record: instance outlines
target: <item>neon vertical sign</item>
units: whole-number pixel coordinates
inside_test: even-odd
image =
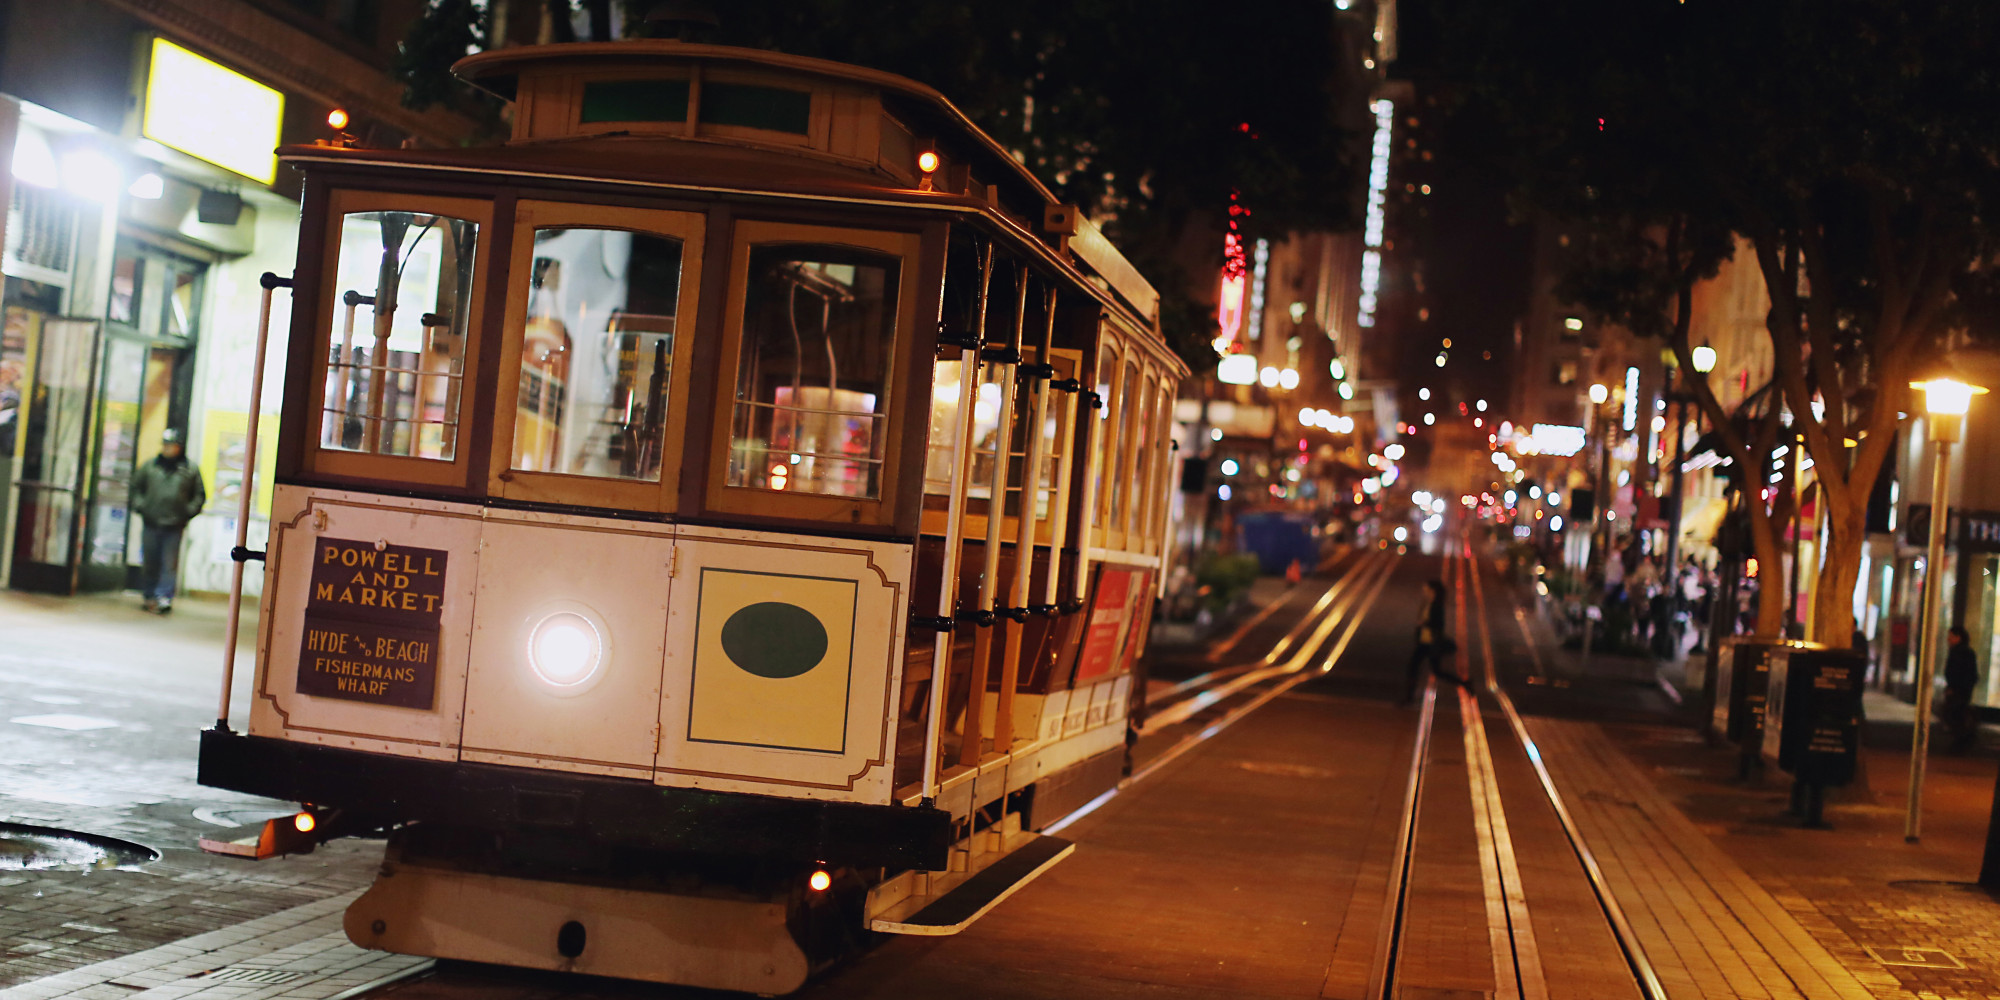
[[[1386,200],[1392,145],[1394,104],[1386,99],[1378,99],[1371,105],[1376,117],[1376,127],[1373,137],[1369,178],[1369,196],[1364,223],[1364,243],[1367,248],[1362,256],[1357,324],[1362,327],[1372,327],[1374,323],[1381,272],[1381,248],[1384,238]]]

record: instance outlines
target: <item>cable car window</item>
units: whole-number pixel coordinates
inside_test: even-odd
[[[952,412],[962,388],[962,363],[956,359],[935,362],[924,492],[933,495],[949,495],[954,466]],[[996,366],[981,366],[981,383],[974,404],[974,467],[968,481],[968,497],[989,498],[1000,395]],[[1020,485],[1027,454],[1026,421],[1032,416],[1033,396],[1025,385],[1017,391],[1016,408],[1011,433],[1007,515],[1018,515]],[[1069,438],[1060,395],[1049,402],[1044,423],[1045,446],[1038,482],[1041,490],[1053,491],[1055,470]],[[1074,377],[1076,357],[1056,351],[1052,362],[1058,380]],[[1047,520],[1049,496],[1047,492],[1037,497],[1036,520]],[[1031,362],[1037,359],[1035,348],[1023,348],[1024,357]]]
[[[1095,390],[1104,407],[1096,410],[1099,422],[1095,430],[1095,449],[1093,474],[1096,484],[1095,503],[1091,518],[1092,527],[1100,529],[1106,528],[1106,512],[1111,508],[1113,485],[1109,480],[1115,479],[1119,447],[1114,416],[1121,408],[1121,396],[1116,390],[1119,371],[1119,358],[1116,351],[1106,347],[1098,367],[1099,379]]]
[[[895,256],[832,246],[782,244],[753,246],[749,253],[727,485],[798,493],[873,499],[881,497],[889,381],[892,364],[901,260]]]
[[[1139,532],[1146,528],[1146,513],[1150,496],[1151,473],[1153,456],[1154,382],[1150,377],[1139,377],[1136,383],[1137,392],[1127,391],[1133,398],[1129,422],[1129,446],[1132,466],[1126,493],[1129,506],[1125,522],[1119,525],[1128,531]],[[1128,541],[1127,549],[1137,550],[1137,546]],[[1128,374],[1128,386],[1132,384]]]
[[[685,123],[690,91],[689,80],[601,80],[584,83],[579,121],[584,124],[607,122],[660,122]]]
[[[479,224],[462,219],[410,211],[351,212],[341,217],[335,282],[336,328],[330,340],[319,445],[323,449],[453,462],[456,458],[467,334]]]
[[[517,470],[655,482],[660,480],[684,247],[680,239],[612,229],[548,227],[535,229],[526,318],[520,330],[520,376],[516,398],[511,467]]]
[[[700,97],[700,118],[706,124],[736,126],[803,135],[808,133],[810,124],[811,96],[809,92],[757,85],[704,81]]]
[[[1113,420],[1111,446],[1107,453],[1109,463],[1104,471],[1104,482],[1110,496],[1107,530],[1120,531],[1125,529],[1130,458],[1134,447],[1134,414],[1139,405],[1138,368],[1136,362],[1127,360],[1117,392],[1117,415]]]

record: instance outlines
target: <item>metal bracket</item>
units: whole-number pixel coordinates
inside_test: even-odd
[[[1064,602],[1061,609],[1061,613],[1065,615],[1072,614],[1083,609],[1084,605],[1084,601],[1079,598],[1072,598],[1070,601]]]
[[[1044,380],[1052,379],[1055,373],[1054,367],[1048,364],[1032,363],[1023,363],[1017,369],[1017,377],[1023,381]]]
[[[1093,390],[1083,390],[1080,394],[1080,398],[1088,409],[1104,409],[1105,403],[1102,395]]]
[[[1058,617],[1061,610],[1059,604],[1038,604],[1030,607],[1028,610],[1035,614],[1050,618]]]
[[[981,346],[981,340],[970,330],[955,331],[940,322],[937,338],[937,342],[940,347],[953,347],[962,350],[978,350]]]
[[[283,288],[289,289],[293,287],[294,282],[293,278],[279,276],[272,272],[265,272],[260,277],[259,281],[262,288],[268,290]]]
[[[981,627],[990,627],[997,622],[998,617],[994,610],[981,610],[960,615],[958,620]]]
[[[1020,352],[1010,346],[1003,347],[988,347],[980,352],[980,358],[984,361],[1003,364],[1019,364],[1022,359]]]
[[[252,550],[242,546],[233,546],[230,551],[230,558],[236,562],[245,562],[251,560],[264,561],[267,555],[265,551]]]
[[[1059,380],[1051,380],[1048,387],[1054,390],[1072,393],[1080,392],[1083,388],[1082,383],[1076,378]]]
[[[956,627],[956,620],[950,617],[915,615],[911,617],[911,626],[938,632],[950,632]]]
[[[997,613],[1017,623],[1025,623],[1030,615],[1030,609],[1025,607],[996,609]]]

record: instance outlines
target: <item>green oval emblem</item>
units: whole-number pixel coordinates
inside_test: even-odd
[[[720,641],[724,651],[734,664],[751,674],[772,679],[788,679],[809,672],[823,660],[828,649],[829,639],[825,626],[810,612],[796,605],[782,602],[761,602],[743,607],[731,615],[721,628]]]

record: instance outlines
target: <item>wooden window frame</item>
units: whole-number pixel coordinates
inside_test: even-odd
[[[486,288],[492,268],[492,245],[497,234],[492,199],[407,194],[339,187],[329,192],[325,205],[325,232],[319,252],[321,296],[315,312],[309,408],[312,413],[303,468],[312,475],[463,489],[468,481],[471,455],[478,449],[476,416],[489,404],[478,376],[485,335],[483,317]],[[321,446],[327,417],[326,393],[328,358],[339,313],[338,260],[344,225],[333,225],[350,214],[392,211],[417,212],[473,222],[480,228],[473,263],[458,412],[454,415],[459,429],[454,457],[450,461],[325,448]]]
[[[713,410],[705,510],[722,514],[886,527],[895,525],[896,497],[903,492],[903,428],[907,419],[928,419],[928,400],[907,400],[905,386],[929,382],[910,378],[906,346],[914,336],[923,249],[922,233],[772,221],[738,220],[731,235],[728,280]],[[753,246],[816,245],[836,246],[895,257],[900,261],[892,342],[884,354],[889,359],[881,396],[886,407],[877,497],[869,498],[799,493],[727,484],[747,297],[749,260]],[[921,402],[921,413],[911,414]]]
[[[692,212],[525,199],[516,202],[505,316],[499,336],[499,376],[495,384],[488,487],[492,495],[512,500],[577,505],[645,512],[671,512],[676,508],[686,435],[693,351],[707,221],[704,215]],[[682,240],[682,260],[659,481],[652,482],[566,473],[520,470],[512,468],[523,330],[527,321],[536,230],[543,227],[618,230]]]

